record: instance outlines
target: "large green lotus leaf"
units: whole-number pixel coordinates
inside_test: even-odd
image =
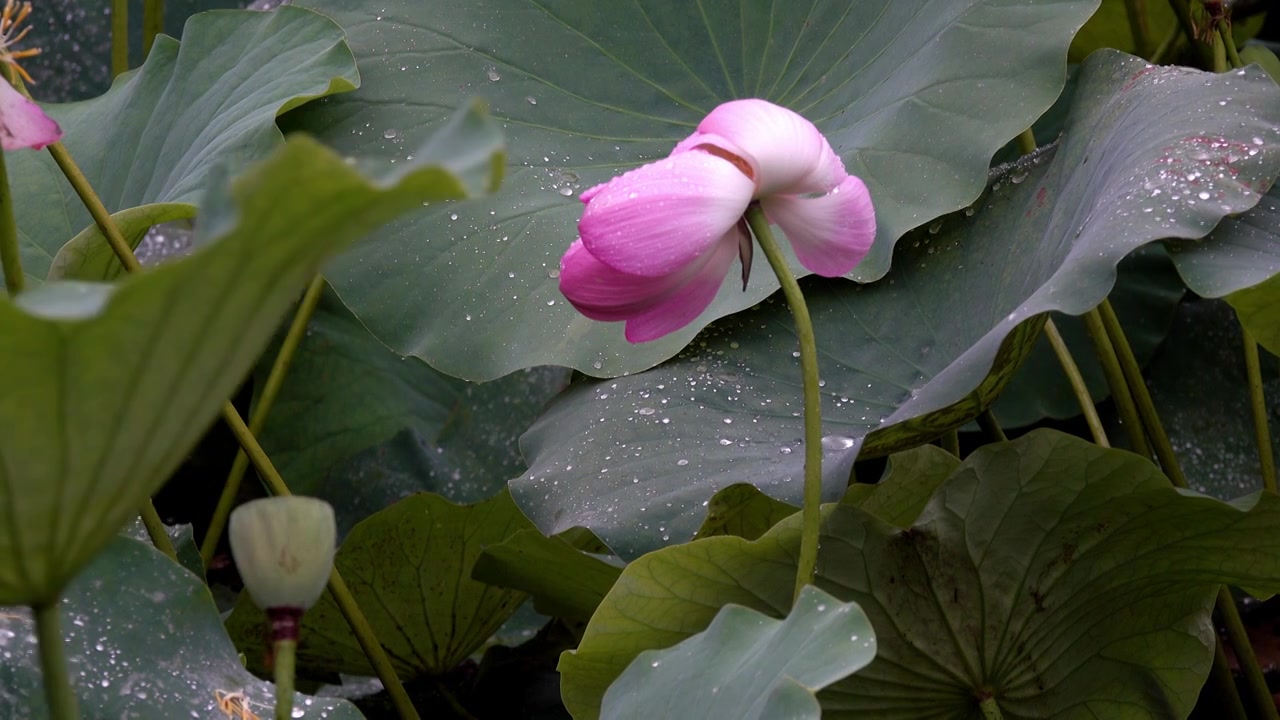
[[[459,115],[420,155],[421,161],[369,177],[314,141],[300,136],[229,186],[215,185],[206,203],[199,248],[193,255],[115,284],[52,282],[0,305],[0,436],[6,439],[0,470],[0,605],[49,602],[177,467],[248,372],[302,286],[324,260],[407,207],[466,195],[469,187],[455,172],[491,167],[491,157],[501,155],[501,136],[489,121],[475,110]]]
[[[620,574],[621,568],[583,552],[561,537],[546,537],[534,529],[516,533],[504,541],[486,548],[476,560],[472,573],[473,579],[492,585],[517,589],[530,595],[538,613],[583,622],[587,621]]]
[[[824,718],[976,718],[979,699],[992,696],[1006,719],[1186,717],[1211,665],[1214,633],[1209,614],[1218,583],[1229,582],[1270,592],[1280,589],[1280,548],[1274,541],[1280,498],[1268,494],[1237,505],[1174,490],[1153,464],[1129,452],[1102,448],[1060,433],[1040,429],[1014,441],[982,447],[958,466],[910,529],[895,528],[846,503],[825,507],[816,584],[843,602],[858,602],[876,630],[878,653],[871,665],[820,694]],[[578,720],[596,717],[607,688],[642,651],[671,646],[706,628],[721,607],[733,602],[779,618],[788,610],[799,542],[799,517],[795,515],[755,542],[718,537],[660,550],[631,563],[593,617],[577,650],[561,656],[562,695]]]
[[[1128,339],[1140,363],[1145,366],[1165,339],[1185,287],[1162,247],[1154,244],[1140,249],[1124,259],[1117,268],[1117,280],[1109,298],[1126,330]],[[1078,416],[1082,409],[1047,338],[1041,336],[1025,362],[992,407],[1000,424],[1007,428],[1016,428],[1031,425],[1045,418],[1064,419]],[[1083,320],[1073,316],[1054,313],[1052,318],[1068,347],[1095,402],[1109,398],[1110,391]]]
[[[158,38],[143,68],[118,79],[108,93],[93,100],[44,108],[65,130],[64,144],[111,213],[154,203],[195,204],[216,165],[233,175],[281,144],[281,135],[274,123],[276,115],[309,99],[354,88],[359,81],[351,52],[344,42],[342,30],[326,17],[302,9],[285,7],[270,13],[242,11],[216,11],[193,16],[187,23],[181,44],[166,36]],[[89,214],[47,153],[13,153],[8,160],[25,272],[37,279],[45,277],[59,248],[92,224]],[[137,227],[129,227],[132,237],[141,237]]]
[[[276,698],[273,684],[256,679],[245,669],[225,631],[209,590],[199,579],[145,543],[127,538],[117,538],[66,588],[59,611],[70,673],[84,718],[224,718],[218,703],[219,696],[241,692],[255,714],[269,718]],[[34,622],[25,607],[0,613],[0,717],[34,720],[48,719]],[[364,717],[354,706],[341,699],[295,695],[293,718],[352,720]]]
[[[459,506],[428,492],[411,496],[361,521],[350,532],[337,552],[335,563],[403,680],[446,673],[481,647],[528,597],[522,592],[488,585],[471,579],[472,566],[486,546],[495,545],[532,526],[505,492],[471,506]],[[303,617],[298,653],[298,672],[315,676],[338,673],[372,676],[373,671],[331,594],[326,593]],[[261,669],[267,649],[263,641],[267,618],[243,592],[227,623],[230,634],[247,657],[251,668]]]
[[[559,259],[576,235],[580,191],[645,161],[664,157],[716,104],[739,97],[762,97],[797,110],[820,126],[853,173],[865,179],[876,202],[880,232],[874,251],[855,273],[865,281],[885,274],[894,242],[906,231],[971,202],[981,193],[991,155],[1049,107],[1063,85],[1067,44],[1099,0],[858,0],[818,0],[801,5],[748,2],[661,0],[606,4],[581,0],[523,3],[512,0],[392,0],[371,5],[337,0],[304,0],[303,4],[328,14],[346,29],[364,80],[361,92],[306,108],[286,119],[288,126],[313,131],[343,149],[404,157],[409,143],[460,102],[477,93],[491,102],[512,145],[509,192],[488,202],[428,210],[381,233],[379,242],[343,257],[330,274],[343,299],[381,340],[403,354],[415,354],[453,376],[486,380],[529,365],[556,364],[604,377],[633,372],[673,356],[709,321],[753,305],[778,288],[769,272],[757,272],[747,293],[730,276],[710,309],[686,329],[655,342],[633,347],[624,340],[621,325],[593,323],[577,314],[558,292]]]
[[[415,357],[402,358],[373,337],[330,290],[326,289],[297,350],[260,440],[294,492],[325,498],[336,507],[340,530],[414,492],[437,492],[459,503],[478,502],[504,489],[508,480],[526,470],[518,450],[518,438],[534,420],[541,407],[567,383],[569,370],[554,368],[529,369],[481,385],[446,376]],[[264,383],[276,353],[266,352],[255,376]]]
[[[971,217],[959,212],[903,240],[894,269],[884,281],[869,285],[812,279],[804,284],[819,343],[824,422],[824,497],[831,501],[843,493],[853,461],[918,445],[976,416],[1012,374],[1039,326],[1027,320],[1052,310],[1081,315],[1110,292],[1121,257],[1160,237],[1203,237],[1224,214],[1246,210],[1260,198],[1244,184],[1270,183],[1280,171],[1280,152],[1236,153],[1227,150],[1256,137],[1270,149],[1280,141],[1280,90],[1257,68],[1227,77],[1178,68],[1158,68],[1117,52],[1098,52],[1082,68],[1079,95],[1059,145],[1008,169]],[[800,371],[790,313],[776,297],[753,310],[719,321],[676,359],[650,371],[612,380],[580,384],[561,394],[521,440],[531,471],[511,485],[515,499],[545,534],[579,525],[589,528],[623,557],[632,558],[669,542],[685,542],[702,523],[703,503],[722,487],[745,482],[784,502],[800,504],[802,471]],[[1218,128],[1224,135],[1205,135],[1207,127]]]
[[[721,609],[706,629],[670,649],[642,651],[605,694],[601,716],[606,720],[623,720],[628,718],[681,717],[732,720],[816,720],[823,715],[815,692],[865,667],[875,657],[875,635],[867,618],[856,603],[843,603],[815,586],[805,587],[787,617],[781,622],[746,607],[729,605]]]

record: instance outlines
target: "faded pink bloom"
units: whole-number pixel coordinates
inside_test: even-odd
[[[61,139],[62,132],[57,123],[46,115],[37,104],[23,96],[7,82],[0,78],[0,147],[7,151],[30,148],[38,150]]]
[[[846,274],[864,257],[875,237],[875,215],[868,192],[862,181],[846,172],[842,162],[815,126],[794,112],[759,99],[745,99],[721,104],[703,120],[695,133],[678,144],[670,156],[628,172],[580,194],[586,208],[578,226],[579,236],[561,260],[560,291],[584,316],[600,321],[626,321],[625,336],[633,343],[655,340],[692,322],[712,301],[737,255],[743,259],[745,287],[752,243],[743,215],[752,201],[759,201],[769,220],[783,229],[802,265],[820,275],[834,277]]]

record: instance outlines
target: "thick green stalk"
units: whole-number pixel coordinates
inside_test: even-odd
[[[1123,331],[1118,318],[1108,300],[1104,299],[1097,309],[1106,334],[1113,347],[1126,383],[1132,393],[1142,425],[1150,437],[1155,455],[1166,474],[1178,488],[1187,488],[1188,483],[1157,413],[1144,379],[1141,374],[1141,369]]]
[[[150,498],[144,501],[140,511],[140,515],[149,537],[153,545],[171,560],[178,561],[175,549],[164,524],[158,514]]]
[[[1245,64],[1239,54],[1232,36],[1229,24],[1224,20],[1219,20],[1217,24],[1217,32],[1225,50],[1225,58],[1230,61],[1230,66],[1237,69],[1243,68]],[[1217,71],[1220,72],[1225,71],[1226,68]]]
[[[415,720],[418,716],[388,658],[358,606],[335,569],[332,574],[329,586],[343,613],[401,716],[406,720]],[[60,144],[48,146],[51,154],[85,204],[124,267],[131,272],[141,271],[141,266],[98,197],[70,156]],[[233,405],[228,400],[223,407],[224,418],[253,462],[259,473],[275,495],[290,495],[288,488]]]
[[[157,35],[163,32],[165,5],[164,0],[144,0],[143,31],[143,54],[145,58],[149,53]]]
[[[1065,342],[1052,319],[1045,322],[1044,332],[1069,381],[1083,413],[1095,443],[1102,447],[1111,447],[1086,384]]]
[[[1259,716],[1271,720],[1280,718],[1273,696],[1270,690],[1232,596],[1228,588],[1224,585],[1219,588],[1217,608],[1226,629],[1228,638],[1234,649],[1252,701]]]
[[[250,419],[248,427],[255,437],[263,432],[267,418],[279,393],[298,347],[305,336],[307,326],[322,296],[326,283],[322,275],[317,274],[305,292],[295,312],[293,320],[277,354]],[[244,450],[240,449],[237,453],[200,549],[201,559],[206,568],[211,562],[238,494],[249,460]]]
[[[752,203],[746,212],[746,219],[779,281],[785,298],[792,312],[798,338],[803,385],[805,456],[805,476],[803,494],[801,543],[793,599],[798,598],[803,587],[813,583],[816,576],[820,523],[820,509],[822,485],[821,404],[816,343],[812,324],[803,294],[769,226],[769,222],[758,204]]]
[[[15,296],[24,289],[24,278],[12,195],[10,191],[4,159],[4,151],[0,148],[0,263],[3,267],[5,287],[10,297]]]
[[[1249,720],[1241,699],[1222,643],[1220,638],[1215,637],[1215,648],[1214,659],[1208,683],[1216,689],[1216,697],[1220,704],[1219,710],[1227,720]]]
[[[1096,307],[1083,316],[1091,339],[1093,343],[1119,415],[1133,452],[1151,458],[1152,454],[1132,395],[1126,382],[1113,345],[1107,333],[1099,312]]]
[[[56,600],[50,603],[34,606],[33,610],[40,653],[42,677],[49,709],[50,720],[76,720],[79,716],[76,697],[71,684],[66,662],[64,644],[60,629],[59,602]]]
[[[942,436],[941,445],[942,449],[958,458],[960,457],[960,448],[958,432],[958,428],[954,428]]]
[[[1025,155],[1034,152],[1037,148],[1037,142],[1034,136],[1032,129],[1028,128],[1017,136],[1016,140],[1016,144],[1020,154]]]
[[[1125,7],[1135,49],[1135,54],[1141,57],[1146,58],[1150,49],[1149,30],[1147,20],[1147,13],[1146,0],[1125,0]]]
[[[1244,350],[1251,409],[1259,455],[1264,488],[1271,493],[1277,492],[1277,476],[1268,421],[1265,397],[1262,380],[1258,345],[1251,332],[1242,325]]]
[[[1157,413],[1137,362],[1117,317],[1109,302],[1105,300],[1097,307],[1106,331],[1116,350],[1116,354],[1128,384],[1132,390],[1142,421],[1150,435],[1157,456],[1166,475],[1176,487],[1187,488],[1188,483]],[[1272,697],[1234,602],[1226,586],[1221,586],[1217,601],[1217,609],[1227,627],[1228,637],[1235,651],[1249,690],[1262,717],[1272,720],[1280,720]]]
[[[977,422],[984,433],[994,442],[1004,442],[1009,440],[999,424],[989,406],[983,410],[977,418]]]
[[[1224,42],[1221,34],[1215,31],[1211,37],[1211,50],[1212,64],[1211,68],[1213,72],[1218,73],[1226,72],[1229,68]]]
[[[111,60],[112,78],[116,77],[129,70],[128,4],[128,0],[113,0],[112,4],[111,43]]]
[[[292,718],[296,656],[296,640],[284,640],[276,639],[273,644],[274,678],[276,694],[275,709],[275,720],[288,720]]]
[[[989,696],[982,699],[979,706],[984,720],[1003,720],[1003,716],[998,704],[993,696]]]

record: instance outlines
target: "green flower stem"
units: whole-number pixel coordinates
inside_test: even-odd
[[[1178,40],[1181,35],[1181,28],[1176,24],[1170,27],[1170,29],[1150,57],[1151,64],[1163,64],[1168,57],[1171,56],[1178,45]]]
[[[960,449],[958,432],[958,428],[953,428],[942,436],[941,447],[949,453],[958,458],[960,457]]]
[[[51,720],[76,720],[79,716],[76,697],[70,681],[64,650],[64,643],[60,629],[59,602],[55,600],[50,603],[34,606],[33,610],[40,652],[42,675]]]
[[[1231,67],[1228,63],[1223,38],[1220,32],[1214,32],[1211,38],[1211,58],[1212,56],[1211,70],[1216,73],[1224,73]]]
[[[1275,720],[1280,717],[1272,694],[1268,686],[1233,598],[1228,588],[1224,585],[1218,589],[1217,608],[1227,632],[1227,636],[1233,647],[1248,690],[1259,717]]]
[[[1037,148],[1037,142],[1034,136],[1032,129],[1028,128],[1017,136],[1016,142],[1018,150],[1021,155],[1025,155],[1034,152]]]
[[[993,442],[1004,442],[1008,440],[1007,436],[1002,429],[989,406],[983,410],[976,419],[983,432],[987,434]]]
[[[1165,473],[1178,488],[1187,488],[1188,483],[1156,410],[1138,364],[1121,326],[1118,318],[1108,300],[1104,299],[1097,309],[1106,334],[1113,346],[1126,383],[1132,393],[1141,422],[1150,437],[1156,457]]]
[[[1090,393],[1077,365],[1072,356],[1069,349],[1051,317],[1045,323],[1044,332],[1068,379],[1081,408],[1095,443],[1102,447],[1111,447]]]
[[[979,706],[983,716],[984,720],[1003,720],[1003,716],[998,704],[993,696],[989,696],[982,699]]]
[[[1228,720],[1249,720],[1239,695],[1227,657],[1220,638],[1215,638],[1215,651],[1209,681],[1214,686],[1220,710]]]
[[[1152,456],[1133,397],[1126,382],[1113,345],[1107,333],[1098,309],[1094,308],[1083,316],[1091,339],[1093,343],[1123,426],[1133,452],[1148,458]]]
[[[276,694],[275,709],[275,720],[290,720],[292,716],[296,657],[296,640],[282,640],[276,639],[273,644],[274,678]]]
[[[803,294],[783,255],[780,247],[773,235],[763,211],[757,203],[752,203],[747,210],[746,219],[778,279],[787,302],[791,309],[798,337],[803,384],[805,453],[805,477],[803,495],[801,543],[793,599],[798,598],[803,587],[815,582],[821,518],[820,511],[822,485],[821,404],[816,343],[812,324]]]
[[[155,547],[174,562],[178,561],[176,551],[164,524],[158,514],[151,499],[147,498],[144,502],[140,511],[140,515],[149,537]]]
[[[145,58],[149,53],[157,35],[163,32],[165,5],[164,0],[144,0],[143,29],[143,53]]]
[[[1117,317],[1109,302],[1105,299],[1097,308],[1106,332],[1113,344],[1126,380],[1132,390],[1142,421],[1149,433],[1162,469],[1176,487],[1187,488],[1188,483],[1157,413],[1137,362]],[[1227,628],[1228,636],[1234,649],[1251,695],[1262,717],[1272,720],[1280,720],[1275,704],[1255,655],[1233,599],[1226,586],[1221,586],[1217,600],[1217,610]]]
[[[419,717],[401,683],[386,653],[336,567],[331,572],[328,588],[352,631],[390,696],[400,716],[405,720],[415,720]],[[224,405],[223,413],[224,419],[273,496],[287,496],[292,494],[255,437],[232,404],[228,400]]]
[[[1261,375],[1259,352],[1257,343],[1251,332],[1242,325],[1244,351],[1251,407],[1255,431],[1255,438],[1258,448],[1264,488],[1271,493],[1277,492],[1277,477],[1267,416],[1267,410]]]
[[[1147,57],[1150,48],[1149,31],[1147,20],[1147,13],[1146,0],[1125,0],[1125,7],[1135,49],[1135,54],[1141,57]]]
[[[3,268],[5,287],[10,297],[15,296],[24,289],[24,278],[13,203],[4,162],[4,151],[0,148],[0,264]]]
[[[1219,20],[1217,24],[1217,30],[1219,38],[1224,46],[1226,59],[1229,60],[1231,67],[1239,69],[1245,66],[1239,54],[1232,36],[1230,26],[1225,20]]]
[[[111,43],[111,60],[112,78],[116,77],[129,70],[128,4],[128,0],[113,0],[112,4]]]
[[[305,292],[295,312],[293,320],[277,354],[247,426],[255,437],[263,432],[267,418],[280,391],[297,349],[305,336],[307,326],[322,296],[326,283],[322,275],[317,274]],[[207,568],[213,557],[238,494],[244,476],[250,461],[244,450],[240,449],[237,453],[221,494],[200,549],[203,565]]]
[[[385,653],[364,616],[335,568],[331,576],[329,587],[345,617],[391,698],[403,720],[415,720],[419,717]],[[141,266],[98,197],[68,153],[60,144],[49,145],[51,154],[82,200],[124,267],[131,272],[141,271]],[[292,494],[233,405],[228,400],[223,407],[224,418],[273,494],[278,495]]]

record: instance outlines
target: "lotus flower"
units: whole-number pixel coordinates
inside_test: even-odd
[[[231,550],[244,584],[255,604],[267,611],[277,608],[309,609],[319,599],[331,574],[335,555],[336,522],[333,509],[326,501],[296,495],[252,500],[235,509],[230,516],[228,533]]]
[[[637,168],[580,194],[586,208],[578,226],[579,236],[561,260],[560,291],[584,316],[600,321],[626,321],[625,336],[632,343],[651,341],[684,327],[710,306],[736,256],[742,259],[744,290],[749,272],[752,242],[743,216],[751,202],[759,202],[770,222],[782,228],[801,264],[819,275],[834,277],[846,274],[864,257],[875,237],[875,216],[864,182],[846,172],[842,162],[815,126],[794,112],[757,98],[723,103],[702,120],[695,133],[678,144],[669,157]]]
[[[0,77],[0,146],[5,151],[30,148],[38,150],[61,139],[62,132],[57,123],[46,115],[36,103],[26,98]]]

